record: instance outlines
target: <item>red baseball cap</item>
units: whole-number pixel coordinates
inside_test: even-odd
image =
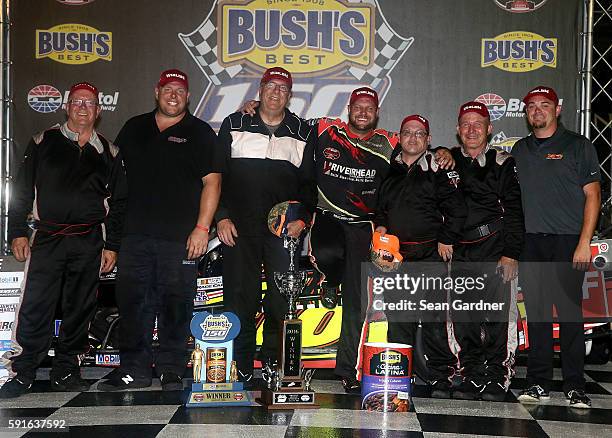
[[[71,95],[78,90],[86,90],[92,92],[96,98],[97,100],[99,93],[99,92],[97,88],[92,84],[88,82],[80,82],[71,86],[69,93],[69,97]]]
[[[466,114],[471,112],[475,112],[482,116],[490,119],[490,115],[488,110],[486,106],[479,102],[471,101],[465,103],[460,107],[459,111],[458,120],[460,120],[462,116]]]
[[[428,120],[422,116],[417,114],[413,114],[408,116],[404,118],[400,126],[400,132],[404,125],[404,124],[408,122],[413,120],[423,124],[428,134],[430,132]]]
[[[537,96],[543,96],[549,99],[555,103],[555,105],[558,105],[559,101],[558,97],[556,93],[552,88],[545,86],[538,86],[533,89],[529,91],[525,97],[524,96],[523,101],[526,105],[532,97]]]
[[[281,67],[275,66],[277,67],[272,67],[266,70],[263,75],[260,83],[262,84],[270,82],[272,80],[277,80],[286,83],[292,89],[292,77],[290,72],[285,69]]]
[[[189,89],[188,79],[187,75],[183,72],[177,69],[170,69],[162,72],[159,80],[157,86],[160,88],[171,82],[177,82],[183,85],[185,89]]]
[[[378,109],[379,102],[378,95],[376,91],[368,87],[361,87],[354,90],[353,91],[350,98],[349,105],[352,105],[357,99],[362,98],[368,98],[372,100],[375,104]]]

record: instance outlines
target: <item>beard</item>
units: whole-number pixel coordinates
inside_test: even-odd
[[[368,132],[375,129],[377,125],[378,121],[378,117],[374,118],[371,122],[366,125],[362,127],[357,126],[354,122],[352,117],[350,117],[349,120],[349,126],[353,128],[355,131],[360,132]]]

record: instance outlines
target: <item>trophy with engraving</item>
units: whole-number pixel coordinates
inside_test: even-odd
[[[288,310],[281,324],[280,346],[277,361],[266,363],[262,371],[262,376],[268,387],[263,390],[259,401],[269,409],[292,409],[319,408],[315,403],[315,394],[311,389],[311,380],[315,370],[304,370],[301,359],[302,353],[302,321],[297,317],[296,308],[296,301],[304,287],[307,280],[306,272],[298,270],[295,263],[295,255],[299,248],[299,239],[287,236],[286,225],[299,216],[297,212],[290,209],[300,207],[299,203],[290,201],[276,205],[271,211],[268,224],[271,231],[278,236],[283,238],[284,246],[289,252],[290,260],[289,269],[285,272],[274,272],[274,281],[282,295],[288,300]]]

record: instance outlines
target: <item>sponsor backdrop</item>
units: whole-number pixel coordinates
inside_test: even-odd
[[[532,87],[541,83],[555,87],[563,101],[563,121],[574,130],[576,123],[580,0],[536,0],[532,1],[466,0],[458,2],[406,0],[341,1],[337,0],[180,0],[151,2],[147,0],[24,0],[12,3],[14,118],[17,158],[32,134],[64,119],[63,107],[70,84],[87,79],[98,86],[103,110],[99,130],[112,140],[127,118],[154,108],[153,90],[161,70],[174,67],[184,70],[191,78],[190,110],[218,129],[223,118],[238,108],[245,100],[256,97],[258,80],[266,67],[282,65],[295,74],[291,109],[303,117],[344,116],[350,91],[363,84],[376,88],[381,98],[380,127],[396,130],[404,115],[419,112],[430,119],[434,144],[455,145],[456,112],[461,103],[475,98],[489,106],[494,124],[493,142],[507,148],[527,133],[520,98]]]

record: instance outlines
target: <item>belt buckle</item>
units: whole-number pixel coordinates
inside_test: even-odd
[[[491,234],[488,223],[484,225],[477,227],[480,237],[484,237],[490,234]]]

